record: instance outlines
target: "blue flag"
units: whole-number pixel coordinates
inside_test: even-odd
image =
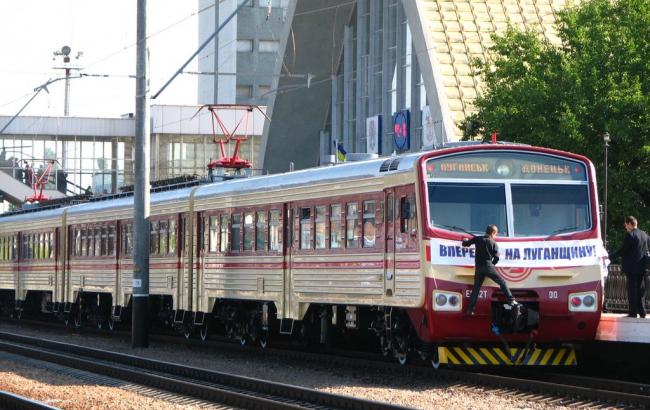
[[[342,145],[335,141],[336,147],[337,147],[336,152],[337,157],[338,161],[345,162],[346,160],[347,151],[345,149]]]

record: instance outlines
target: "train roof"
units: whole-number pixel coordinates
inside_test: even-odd
[[[412,172],[419,158],[432,152],[430,150],[417,153],[353,162],[276,174],[246,178],[239,178],[184,188],[152,193],[150,199],[152,207],[161,204],[185,201],[195,189],[194,195],[196,199],[237,193],[262,192],[315,184],[326,180],[330,182],[377,177],[390,173]],[[56,218],[61,216],[66,209],[69,216],[85,214],[113,209],[127,209],[133,206],[133,195],[94,201],[52,209],[37,210],[0,217],[0,225],[30,220],[37,215],[39,219]],[[448,149],[452,152],[465,148],[472,151],[483,143],[470,141],[468,142],[449,143],[435,151],[442,152]],[[515,146],[521,149],[522,144],[514,144],[499,142],[498,147],[504,149]],[[491,149],[498,149],[492,145]]]

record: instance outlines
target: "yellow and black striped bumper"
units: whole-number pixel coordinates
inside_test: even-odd
[[[498,366],[507,365],[540,366],[573,366],[577,365],[576,355],[573,347],[545,347],[526,350],[524,347],[516,348],[510,348],[510,354],[507,354],[505,348],[497,347],[454,347],[446,346],[444,347],[438,347],[438,353],[441,364],[456,365],[494,365]]]

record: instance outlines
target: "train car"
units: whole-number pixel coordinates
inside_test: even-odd
[[[600,235],[594,166],[586,158],[565,152],[523,145],[467,143],[431,151],[266,176],[230,180],[151,194],[150,267],[151,316],[189,336],[197,332],[203,338],[219,329],[244,344],[254,342],[266,346],[271,335],[282,334],[327,344],[370,335],[376,336],[382,352],[404,363],[413,352],[431,360],[433,364],[576,364],[574,345],[594,339],[601,312],[602,280],[606,258]],[[36,309],[26,300],[41,300],[39,312],[50,311],[64,320],[110,327],[129,318],[133,259],[132,197],[122,197],[27,214],[8,215],[0,218],[0,245],[5,244],[0,263],[0,302],[5,310]],[[486,281],[480,292],[475,316],[463,314],[473,283],[473,249],[461,247],[461,239],[482,233],[488,224],[499,225],[502,257],[498,267],[520,304],[514,311],[494,283]],[[26,256],[34,253],[41,234],[50,239],[50,268],[54,275],[48,286],[27,279],[36,266]]]

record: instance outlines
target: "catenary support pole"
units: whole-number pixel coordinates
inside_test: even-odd
[[[134,256],[132,302],[132,347],[148,347],[148,329],[149,279],[149,205],[150,199],[149,176],[149,125],[147,63],[146,20],[147,0],[137,0],[137,34],[136,79],[135,152],[134,209]]]

